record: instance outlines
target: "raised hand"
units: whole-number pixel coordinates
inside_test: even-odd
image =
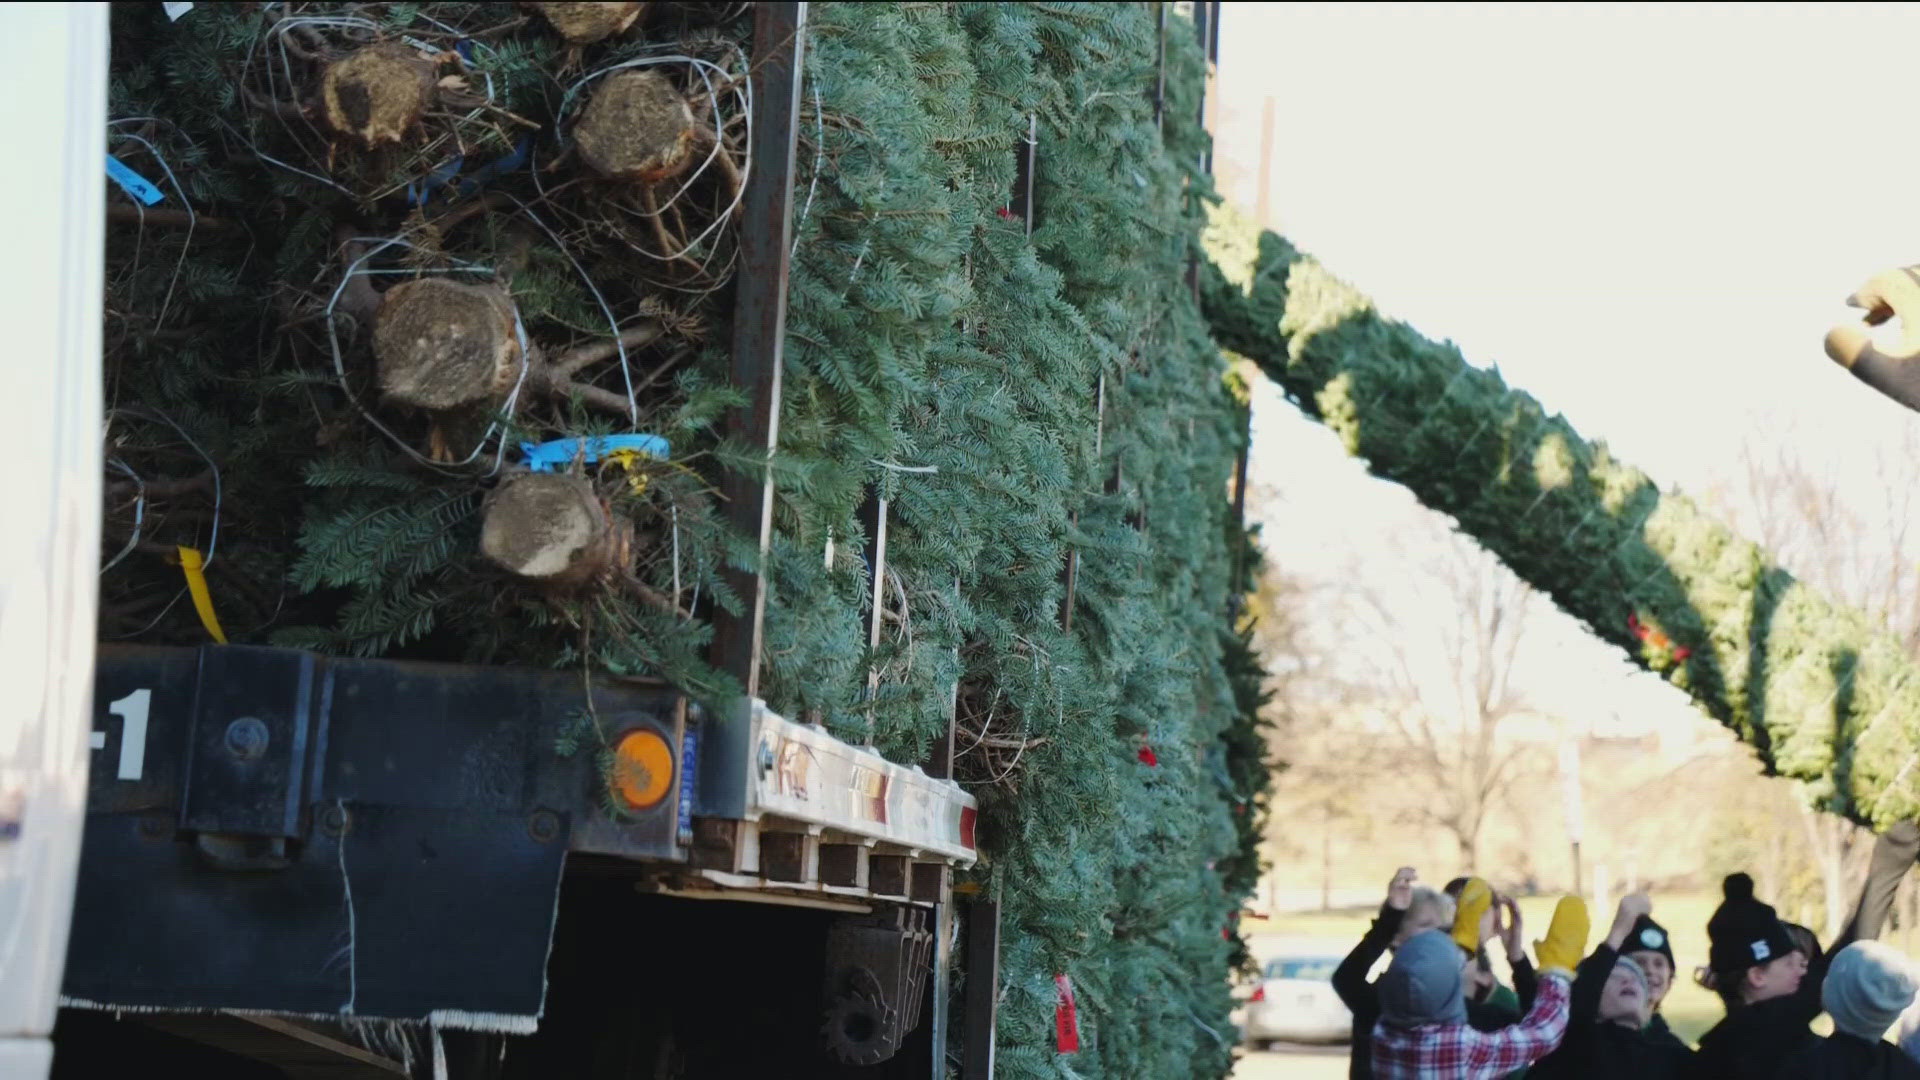
[[[1615,917],[1606,939],[1608,946],[1618,949],[1624,944],[1635,922],[1643,915],[1650,915],[1652,908],[1651,898],[1644,892],[1636,892],[1622,897],[1617,907]]]
[[[1477,953],[1486,927],[1486,920],[1493,902],[1493,891],[1483,879],[1476,877],[1469,879],[1458,897],[1455,919],[1452,932],[1453,939],[1468,953]]]
[[[1585,943],[1589,930],[1589,919],[1585,900],[1576,896],[1565,896],[1559,901],[1545,939],[1535,942],[1537,965],[1542,975],[1558,974],[1570,978],[1585,950]]]
[[[1496,933],[1502,943],[1510,962],[1521,958],[1524,954],[1524,929],[1522,915],[1514,897],[1499,897],[1496,904]]]
[[[1623,897],[1618,904],[1615,921],[1623,921],[1629,926],[1643,915],[1650,915],[1652,908],[1651,898],[1644,892],[1636,892]]]
[[[1417,872],[1412,867],[1402,867],[1396,873],[1389,885],[1387,896],[1387,906],[1395,910],[1404,911],[1410,907],[1413,887],[1417,879]]]

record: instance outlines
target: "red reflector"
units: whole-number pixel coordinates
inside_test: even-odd
[[[975,836],[976,832],[977,812],[976,807],[961,807],[959,827],[961,844],[971,851],[976,848]]]
[[[1258,986],[1249,1000],[1256,1003],[1265,1001],[1266,997],[1264,983]]]

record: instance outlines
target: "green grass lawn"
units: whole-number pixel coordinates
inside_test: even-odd
[[[1676,977],[1661,1011],[1676,1034],[1692,1043],[1720,1019],[1724,1011],[1718,997],[1694,983],[1693,970],[1706,962],[1708,951],[1706,924],[1719,900],[1717,893],[1655,895],[1653,917],[1669,930],[1676,963]],[[1263,921],[1245,921],[1242,925],[1257,956],[1262,953],[1260,938],[1279,935],[1358,941],[1373,916],[1374,910],[1286,915]],[[1531,956],[1531,943],[1544,935],[1558,896],[1520,898],[1525,934]],[[1612,921],[1612,909],[1591,912],[1592,928],[1588,943],[1589,950],[1603,938]],[[1496,944],[1492,948],[1497,970],[1507,982],[1502,949]]]

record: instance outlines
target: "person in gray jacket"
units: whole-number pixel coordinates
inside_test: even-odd
[[[1883,1036],[1915,998],[1916,980],[1907,959],[1895,949],[1877,941],[1857,941],[1834,955],[1822,988],[1822,1001],[1833,1023],[1834,1033],[1801,1049],[1784,1062],[1778,1075],[1784,1080],[1920,1080],[1920,1066],[1900,1048],[1883,1040]]]

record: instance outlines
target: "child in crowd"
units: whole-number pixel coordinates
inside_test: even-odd
[[[1659,1010],[1671,988],[1676,969],[1667,931],[1647,913],[1642,913],[1635,919],[1619,949],[1620,955],[1633,961],[1645,974],[1648,985],[1652,1014],[1643,1032],[1647,1039],[1667,1047],[1671,1051],[1691,1055],[1692,1049],[1672,1032]]]
[[[1632,934],[1650,920],[1651,902],[1644,893],[1622,898],[1607,937],[1580,965],[1572,984],[1568,1028],[1561,1045],[1528,1071],[1529,1080],[1613,1080],[1620,1077],[1641,1080],[1679,1080],[1690,1075],[1693,1053],[1668,1032],[1663,1039],[1648,1031],[1656,1001],[1650,971],[1623,950],[1628,943],[1644,946],[1636,952],[1652,951],[1652,937],[1634,938]],[[1666,945],[1662,932],[1658,944]]]
[[[1451,927],[1456,916],[1457,898],[1468,879],[1455,879],[1442,893],[1418,884],[1416,870],[1403,866],[1392,879],[1385,902],[1367,934],[1337,968],[1331,982],[1353,1017],[1349,1072],[1351,1080],[1371,1080],[1371,1032],[1381,1013],[1377,985],[1367,978],[1381,957],[1424,930]],[[1505,945],[1513,976],[1513,992],[1499,985],[1484,949],[1478,950],[1478,963],[1470,970],[1466,1006],[1468,1022],[1478,1030],[1492,1031],[1518,1021],[1532,1003],[1536,978],[1533,967],[1524,954],[1518,908],[1511,900],[1494,899],[1476,919],[1487,919]]]
[[[1451,925],[1456,911],[1452,898],[1417,883],[1417,872],[1409,866],[1397,870],[1378,916],[1360,942],[1337,968],[1331,980],[1336,992],[1353,1016],[1349,1074],[1351,1080],[1371,1080],[1374,1074],[1370,1066],[1371,1032],[1381,1013],[1376,984],[1368,981],[1369,973],[1382,956],[1423,931]]]
[[[1822,1000],[1835,1028],[1827,1039],[1817,1039],[1789,1057],[1777,1075],[1796,1080],[1920,1080],[1920,1066],[1900,1048],[1882,1040],[1886,1032],[1914,1000],[1916,982],[1907,960],[1898,951],[1876,941],[1860,941],[1846,946],[1833,956],[1822,990]]]
[[[1557,1046],[1566,1028],[1571,971],[1584,949],[1588,925],[1585,902],[1574,896],[1561,899],[1545,940],[1536,943],[1540,979],[1534,1003],[1522,1021],[1489,1033],[1476,1030],[1468,1023],[1464,987],[1492,911],[1493,895],[1486,883],[1474,878],[1462,889],[1451,934],[1431,929],[1408,939],[1399,948],[1377,988],[1382,1013],[1373,1033],[1371,1056],[1373,1075],[1381,1080],[1496,1080],[1541,1058]]]

